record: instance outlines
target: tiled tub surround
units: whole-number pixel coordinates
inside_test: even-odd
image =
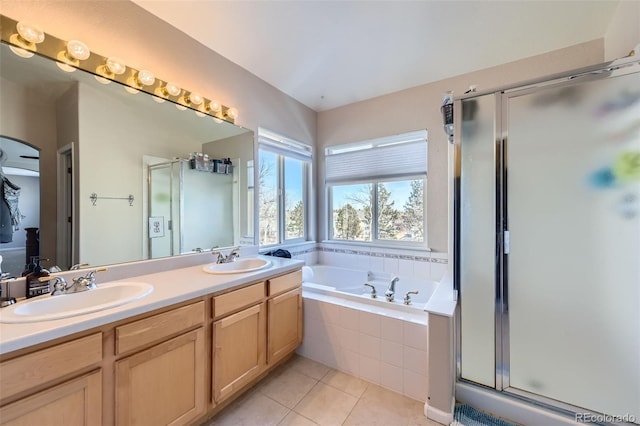
[[[311,242],[284,247],[291,252],[292,258],[305,261],[306,265],[320,264],[368,270],[396,275],[402,275],[426,280],[440,281],[448,267],[448,253],[431,252],[426,250],[389,249],[345,243],[333,243],[329,242],[317,243]]]
[[[303,281],[304,313],[304,341],[297,353],[375,384],[382,386],[420,401],[425,401],[427,396],[428,370],[428,358],[427,351],[428,339],[427,314],[423,309],[425,301],[437,287],[436,283],[399,275],[401,281],[413,290],[421,291],[424,300],[411,307],[404,306],[397,300],[393,304],[385,301],[384,294],[388,281],[374,281],[380,297],[375,301],[365,296],[331,291],[316,284],[323,284],[327,287],[337,286],[330,283],[314,283],[325,277],[342,276],[347,283],[351,282],[358,288],[367,281],[367,271],[360,271],[343,268],[331,268],[317,264],[312,286]],[[396,299],[402,300],[404,293],[396,292]]]

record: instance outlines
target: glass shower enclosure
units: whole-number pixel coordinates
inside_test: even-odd
[[[636,58],[615,66],[607,65],[517,87],[487,93],[471,94],[456,100],[456,193],[455,280],[459,295],[458,380],[470,383],[573,416],[592,412],[609,421],[640,423],[640,64]]]
[[[180,159],[148,165],[148,248],[149,258],[156,258],[209,250],[213,247],[231,247],[238,238],[237,234],[238,228],[236,219],[239,215],[237,206],[238,186],[233,174],[220,174],[190,169],[188,160]]]

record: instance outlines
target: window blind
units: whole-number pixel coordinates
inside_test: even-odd
[[[327,183],[331,183],[366,179],[371,178],[392,178],[412,175],[427,174],[427,131],[423,130],[388,137],[348,144],[332,146],[325,149],[325,177]]]
[[[260,150],[264,150],[289,157],[308,162],[312,162],[312,148],[311,146],[277,134],[263,128],[258,128],[258,142]]]

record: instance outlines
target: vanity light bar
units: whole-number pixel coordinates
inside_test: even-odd
[[[239,112],[235,108],[224,106],[217,101],[206,98],[188,89],[180,88],[175,84],[159,79],[147,70],[138,70],[126,65],[122,61],[112,57],[106,57],[91,51],[85,44],[76,40],[65,41],[42,31],[38,28],[29,24],[29,28],[23,28],[25,22],[19,22],[4,15],[0,15],[1,40],[17,51],[23,53],[22,57],[29,57],[35,53],[58,62],[63,54],[67,66],[83,70],[107,81],[115,81],[134,91],[142,91],[156,97],[173,101],[176,105],[191,109],[203,115],[208,115],[234,124]],[[73,56],[69,56],[71,51],[75,52]]]

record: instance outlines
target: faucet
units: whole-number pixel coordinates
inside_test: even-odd
[[[73,277],[72,284],[68,284],[64,278],[60,277],[55,277],[53,280],[53,290],[51,293],[52,296],[76,293],[98,288],[96,287],[95,274],[98,272],[106,271],[106,268],[94,270],[89,272],[85,275],[74,278]],[[51,277],[41,277],[39,281],[47,281],[51,280]]]
[[[234,262],[239,256],[240,258],[240,247],[236,247],[231,250],[227,256],[226,256],[219,251],[217,250],[213,250],[210,252],[214,255],[217,255],[217,259],[216,263],[220,264],[223,263],[227,263]]]
[[[70,268],[70,270],[77,270],[83,267],[88,266],[89,266],[89,263],[79,263],[72,265]]]
[[[410,305],[411,303],[411,296],[412,294],[416,295],[420,293],[417,291],[410,291],[406,293],[404,299],[404,304],[406,305]]]
[[[363,285],[371,288],[370,297],[375,299],[376,297],[377,299],[377,293],[375,288],[372,284],[366,283]]]
[[[398,277],[393,277],[389,286],[385,293],[386,300],[389,302],[393,302],[394,300],[395,290],[395,286],[399,279]]]

